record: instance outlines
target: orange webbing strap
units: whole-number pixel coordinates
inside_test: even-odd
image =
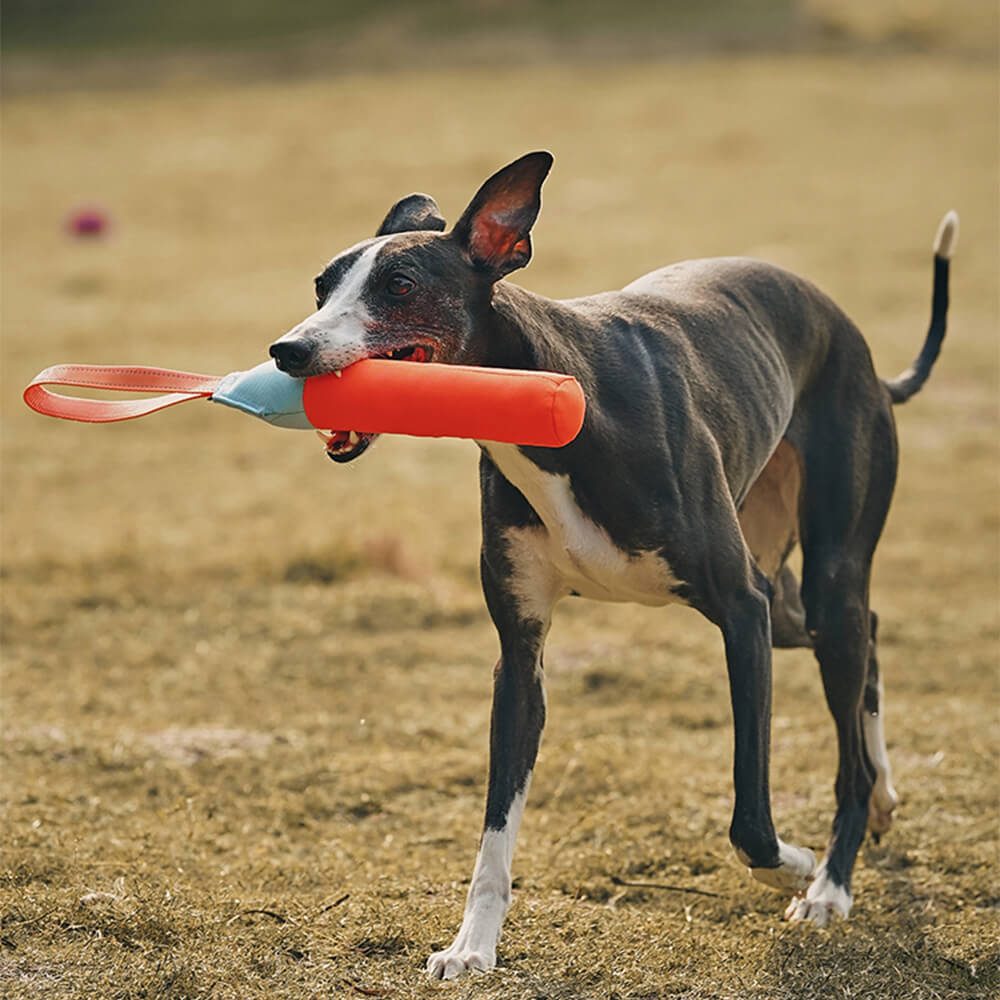
[[[211,396],[220,381],[220,377],[158,368],[63,364],[47,368],[34,378],[23,393],[24,402],[35,411],[50,416],[78,421],[100,423],[133,419],[188,400]],[[66,396],[50,392],[45,385],[62,385],[75,387],[138,392],[162,392],[167,394],[152,398],[121,400],[92,399]]]

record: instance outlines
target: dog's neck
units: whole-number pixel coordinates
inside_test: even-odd
[[[557,371],[575,375],[586,384],[589,380],[589,367],[582,349],[588,320],[582,313],[563,302],[550,299],[508,282],[501,282],[496,285],[484,325],[483,349],[486,365],[494,367]]]

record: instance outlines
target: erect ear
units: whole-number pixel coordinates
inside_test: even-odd
[[[375,235],[380,236],[403,232],[428,230],[433,231],[444,231],[446,223],[434,199],[423,193],[413,193],[399,200],[389,211],[379,227]]]
[[[453,229],[453,234],[468,255],[474,266],[491,274],[495,280],[527,264],[531,257],[530,231],[539,213],[541,186],[552,165],[553,157],[549,152],[540,151],[527,154],[497,172],[483,184]]]

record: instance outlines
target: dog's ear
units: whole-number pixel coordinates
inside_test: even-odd
[[[434,199],[426,194],[414,193],[399,200],[389,211],[376,232],[376,236],[380,236],[411,231],[444,231],[446,223]]]
[[[540,151],[527,154],[497,172],[483,184],[453,229],[453,234],[468,255],[474,266],[488,273],[496,280],[528,263],[531,257],[530,230],[538,215],[541,204],[541,187],[552,165],[553,157],[549,152]]]

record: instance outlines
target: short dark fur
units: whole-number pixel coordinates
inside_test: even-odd
[[[534,152],[489,178],[450,234],[428,196],[409,196],[391,210],[379,233],[410,233],[387,242],[364,295],[374,320],[370,335],[373,354],[389,344],[430,337],[436,361],[559,371],[575,375],[585,390],[589,408],[580,436],[562,449],[522,448],[520,452],[543,471],[567,476],[577,507],[625,553],[659,552],[680,582],[676,593],[720,628],[724,639],[735,731],[735,804],[729,837],[755,869],[779,865],[779,844],[771,818],[768,770],[772,642],[814,647],[838,739],[837,810],[826,860],[827,877],[849,892],[852,869],[865,831],[874,772],[864,741],[860,712],[879,713],[876,619],[868,604],[871,562],[893,494],[898,451],[891,403],[911,396],[925,381],[944,335],[948,262],[936,262],[934,321],[915,370],[888,384],[877,378],[867,345],[854,323],[813,284],[771,265],[739,257],[688,261],[653,272],[619,291],[556,302],[497,279],[530,259],[530,235],[551,156]],[[508,529],[543,523],[520,491],[507,480],[484,448],[480,465],[483,536],[481,563],[483,591],[500,639],[501,657],[496,669],[485,828],[503,830],[512,801],[531,775],[546,713],[538,669],[545,627],[520,611],[505,537]],[[787,566],[767,577],[751,555],[739,522],[739,510],[781,441],[793,447],[803,477],[795,529],[804,554],[801,588]],[[386,276],[399,270],[416,279],[418,291],[404,302],[389,303],[382,290]],[[291,366],[294,374],[312,374],[307,363]]]

